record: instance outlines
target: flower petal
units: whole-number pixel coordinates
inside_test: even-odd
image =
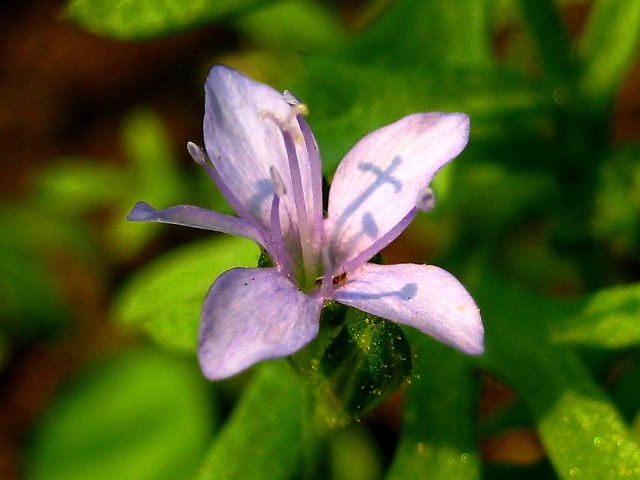
[[[335,291],[333,296],[336,301],[384,318],[413,327],[468,354],[477,355],[484,351],[484,331],[478,308],[468,292],[453,275],[436,266],[410,264],[388,265],[378,265],[369,263],[348,274],[346,283]]]
[[[261,268],[253,269],[237,268],[228,271],[219,276],[209,291],[204,304],[199,337],[199,361],[204,374],[211,379],[222,379],[233,375],[262,360],[289,356],[317,337],[322,300],[304,294],[286,277],[273,268]]]
[[[295,117],[296,106],[287,101],[287,97],[269,86],[255,81],[227,67],[216,65],[211,69],[205,85],[204,139],[207,153],[221,178],[240,203],[243,211],[248,213],[258,225],[269,231],[271,202],[275,193],[269,169],[274,168],[283,179],[287,194],[283,196],[282,225],[287,242],[297,235],[296,208],[288,158],[284,143],[280,122],[284,125],[295,141],[295,150],[299,160],[301,184],[309,219],[321,216],[322,202],[313,192],[321,192],[321,185],[312,185],[321,181],[319,157],[309,158],[305,137]],[[244,212],[236,211],[242,217]]]
[[[409,115],[364,137],[347,154],[339,165],[332,182],[329,197],[327,227],[327,237],[330,243],[330,255],[334,266],[338,266],[367,248],[392,229],[415,207],[418,195],[428,186],[436,172],[459,154],[467,144],[469,131],[469,121],[466,115],[459,113],[452,114],[432,112]]]
[[[161,210],[157,210],[146,202],[138,202],[126,218],[131,221],[146,221],[179,225],[226,233],[251,239],[264,246],[262,237],[255,227],[241,219],[223,214],[199,207],[188,205],[180,205]]]

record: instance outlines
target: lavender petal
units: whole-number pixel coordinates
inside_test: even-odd
[[[146,202],[138,202],[126,218],[131,221],[146,221],[178,225],[226,233],[251,239],[264,246],[264,242],[261,235],[255,227],[239,218],[218,213],[204,208],[188,205],[180,205],[161,210],[157,210]]]
[[[198,356],[203,373],[212,380],[227,378],[262,360],[289,356],[317,337],[322,300],[306,295],[284,275],[274,268],[263,268],[255,269],[235,268],[220,275],[208,292],[203,309],[199,338]]]
[[[446,271],[436,266],[410,264],[386,265],[366,264],[355,271],[348,273],[345,284],[334,292],[333,297],[338,302],[387,319],[413,327],[436,338],[440,341],[469,354],[478,355],[484,351],[484,331],[478,307],[468,292],[455,277]]]
[[[308,216],[315,218],[322,207],[321,200],[312,196],[320,187],[313,188],[313,182],[317,182],[319,177],[313,172],[305,142],[305,138],[292,112],[293,106],[287,102],[283,94],[264,84],[255,81],[228,67],[217,65],[211,69],[205,85],[205,101],[204,136],[207,153],[226,188],[233,193],[244,209],[259,225],[268,230],[270,223],[270,208],[274,190],[271,180],[270,169],[274,168],[283,178],[286,192],[293,192],[287,153],[283,141],[282,129],[278,122],[282,122],[296,141],[295,149],[299,160],[302,184]],[[294,196],[288,194],[283,197],[282,221],[285,237],[289,243],[295,243],[290,237],[298,237],[297,224],[289,219],[297,218]]]
[[[340,164],[335,174],[330,191],[326,234],[329,242],[334,266],[338,266],[367,248],[392,229],[415,207],[418,195],[426,189],[437,172],[460,153],[467,144],[469,131],[469,121],[466,115],[459,113],[452,114],[432,112],[409,115],[364,137],[347,154]]]

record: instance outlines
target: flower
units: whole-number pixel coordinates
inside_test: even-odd
[[[429,187],[434,174],[461,152],[468,142],[469,119],[462,113],[415,113],[366,135],[348,152],[336,170],[329,193],[328,212],[323,216],[321,163],[315,139],[305,120],[306,106],[289,92],[283,94],[228,67],[217,65],[211,69],[205,85],[204,150],[189,141],[187,148],[194,160],[205,169],[237,214],[237,218],[187,204],[158,210],[140,201],[128,216],[129,220],[169,223],[222,232],[253,239],[270,256],[275,266],[264,268],[234,268],[220,275],[207,293],[203,308],[198,344],[198,356],[203,373],[210,379],[225,379],[262,360],[290,356],[318,336],[321,309],[329,299],[416,329],[471,355],[483,353],[483,328],[478,308],[468,292],[453,275],[435,266],[414,264],[378,265],[368,261],[399,235],[419,212],[433,207],[433,195]]]

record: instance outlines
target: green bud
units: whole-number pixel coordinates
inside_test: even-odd
[[[272,259],[267,253],[266,251],[262,250],[261,251],[260,256],[258,260],[258,264],[257,267],[260,268],[265,268],[274,267],[275,263]]]
[[[321,329],[333,330],[343,325],[347,314],[347,307],[332,300],[330,300],[325,303],[322,310],[320,322]]]
[[[410,374],[412,363],[410,346],[402,330],[398,325],[375,316],[358,311],[349,315],[345,324],[340,332],[329,345],[320,361],[320,373],[324,377],[320,384],[329,401],[324,407],[325,414],[331,417],[334,422],[344,423],[361,417],[375,408],[397,390]]]

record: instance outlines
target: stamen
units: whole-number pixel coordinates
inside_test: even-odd
[[[419,192],[416,199],[416,208],[422,211],[427,212],[431,210],[435,207],[435,198],[433,190],[429,187],[427,187]]]
[[[274,166],[271,166],[269,171],[274,188],[275,194],[280,197],[286,195],[286,189],[283,178]]]
[[[290,106],[294,107],[290,113],[296,116],[300,114],[304,115],[308,115],[309,111],[307,105],[303,102],[289,90],[285,90],[283,93],[283,98]],[[293,116],[289,116],[287,119],[289,123]]]
[[[284,190],[284,184],[280,184],[281,190],[274,181],[274,187],[275,193],[272,202],[270,214],[271,232],[271,244],[268,252],[279,266],[284,269],[287,274],[292,276],[293,272],[286,249],[284,244],[284,240],[280,218],[280,196],[278,192]],[[278,177],[278,173],[273,166],[270,170],[272,177]],[[280,176],[278,180],[282,180]]]
[[[294,106],[298,106],[303,104],[303,102],[289,90],[285,90],[283,93],[283,98],[289,105]]]
[[[203,149],[193,142],[189,141],[187,144],[187,149],[193,160],[201,166],[205,167],[207,164],[207,159]]]
[[[302,134],[307,153],[309,172],[310,170],[311,195],[312,205],[311,214],[312,212],[311,224],[312,232],[314,236],[313,241],[315,251],[319,248],[322,243],[323,229],[323,198],[322,187],[323,183],[321,163],[317,144],[309,127],[306,121],[302,115],[298,115],[296,118]]]
[[[367,248],[352,258],[338,265],[333,271],[339,273],[343,271],[348,272],[364,264],[387,246],[401,234],[411,222],[414,218],[418,210],[418,207],[413,207],[397,224],[374,242]]]

